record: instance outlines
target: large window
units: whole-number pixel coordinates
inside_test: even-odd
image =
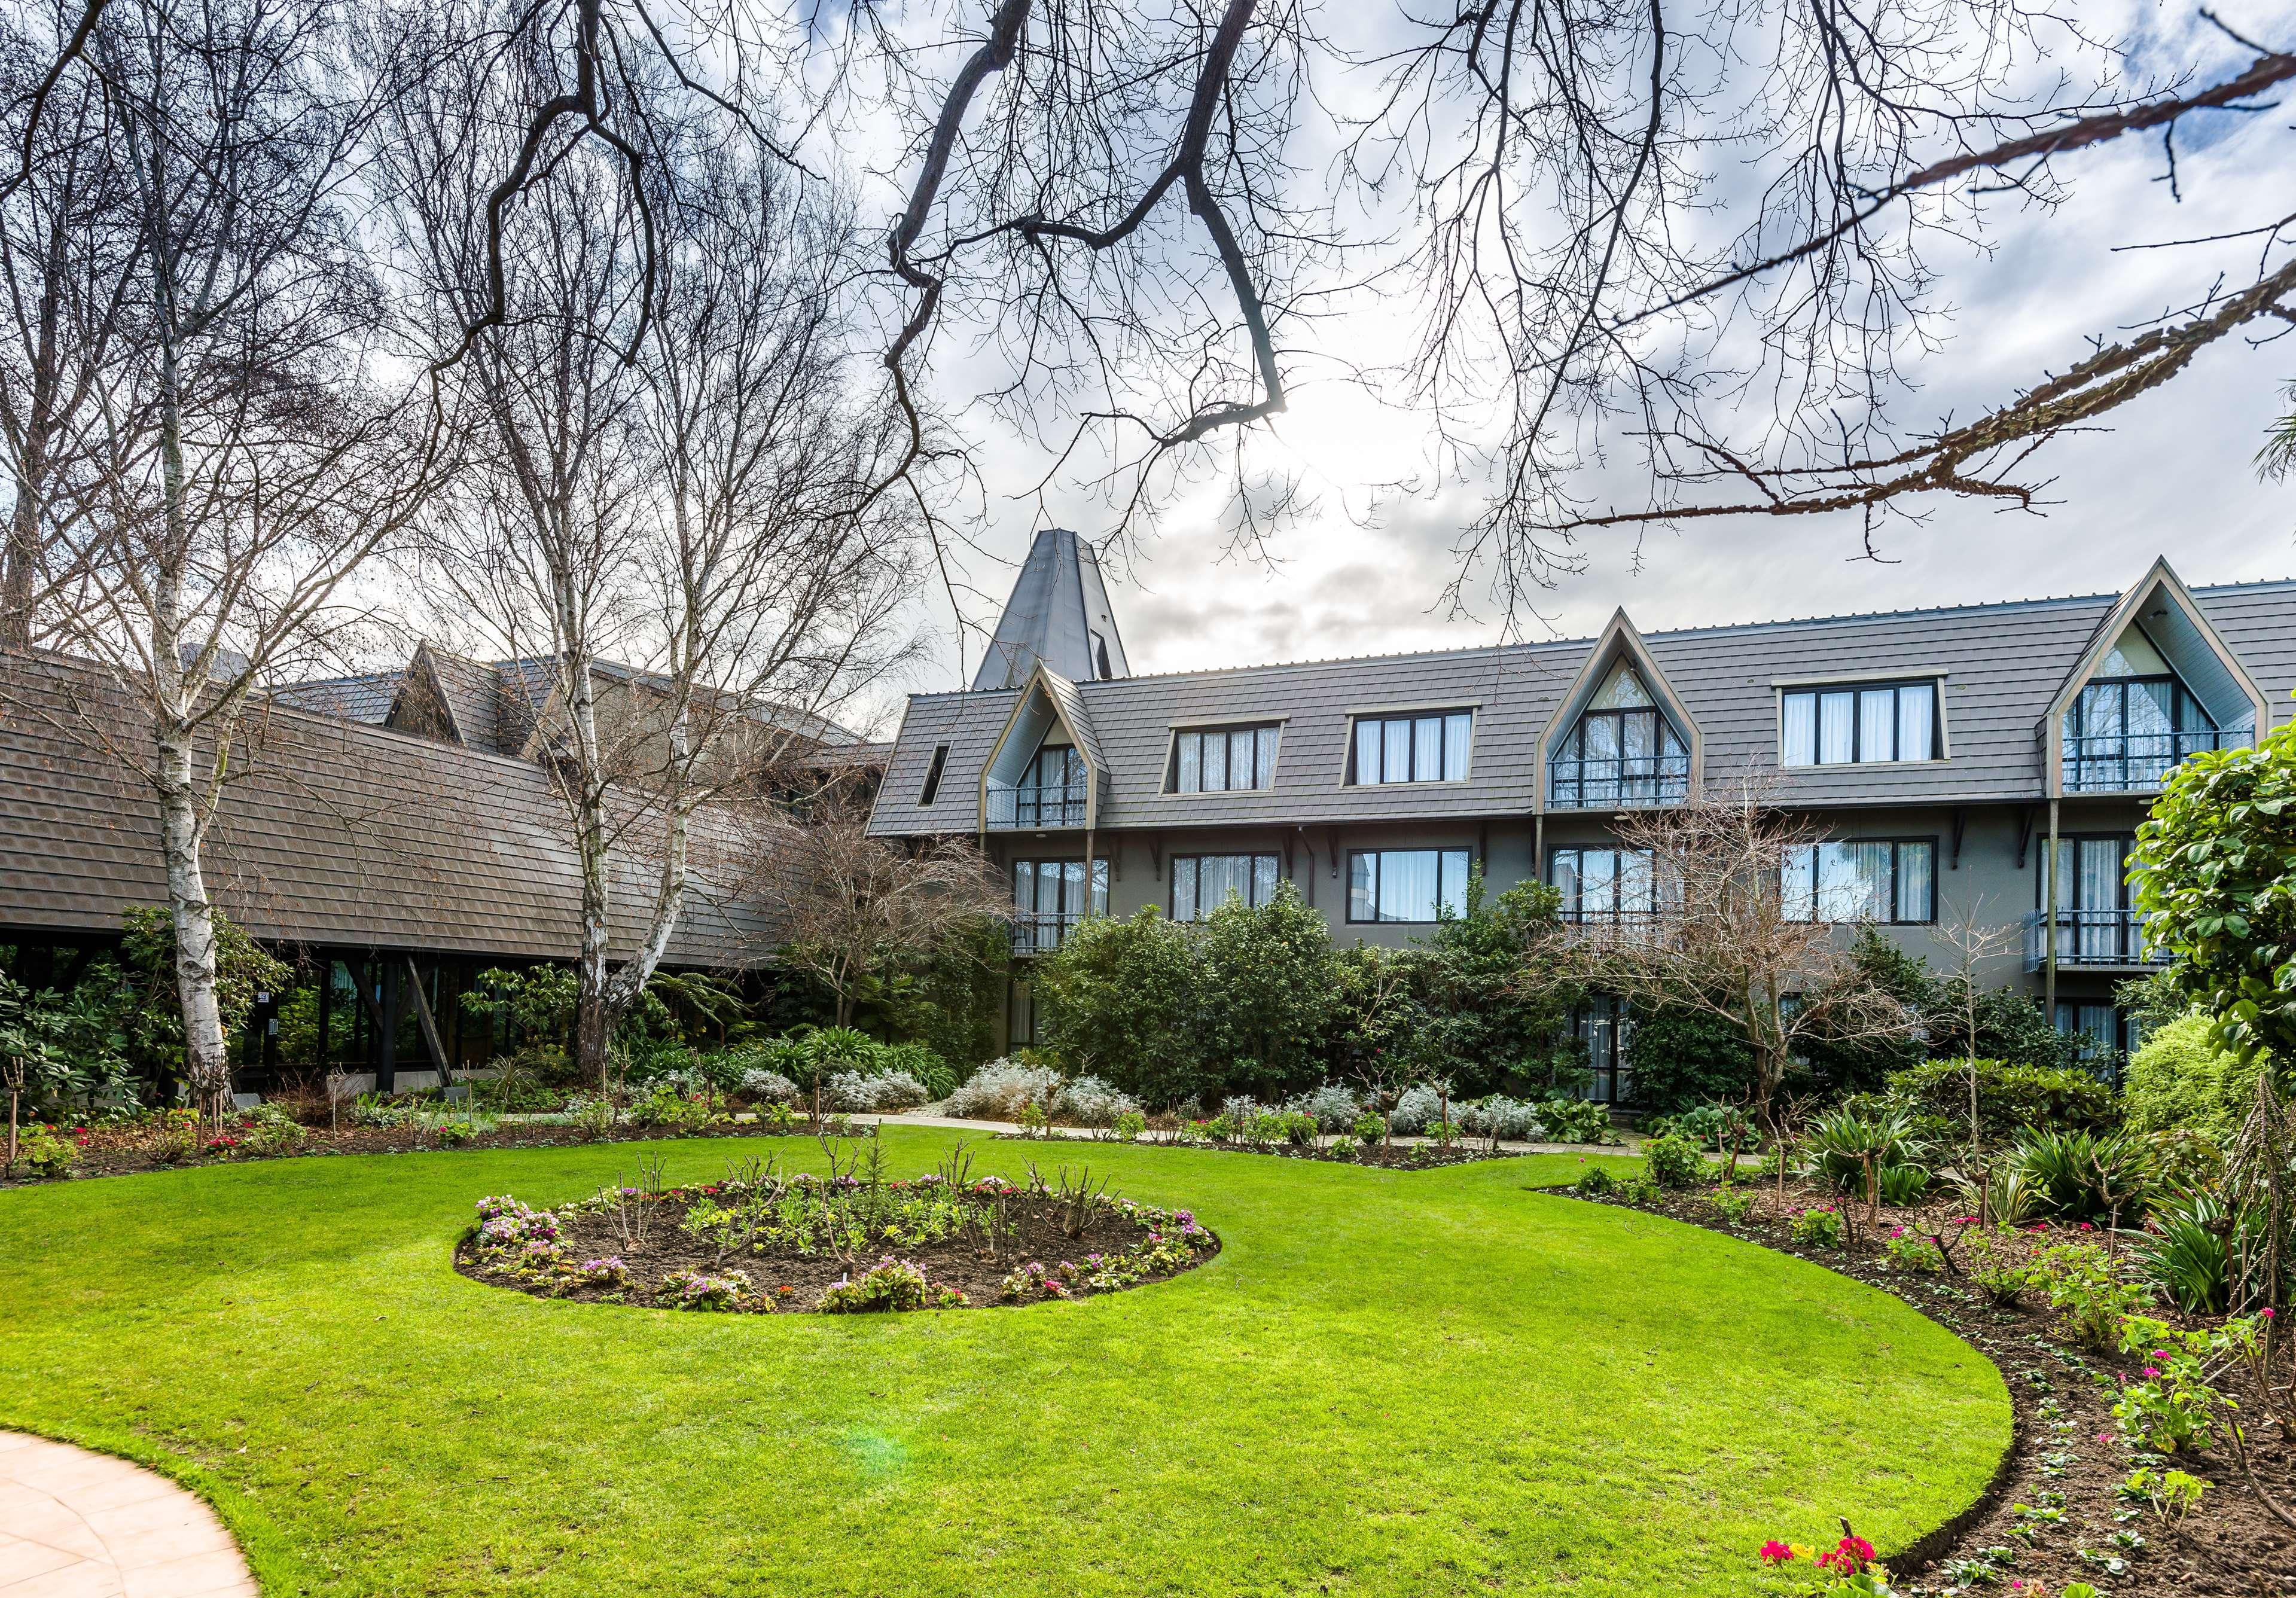
[[[1791,847],[1782,868],[1784,912],[1788,920],[1927,923],[1935,918],[1934,840],[1833,841]]]
[[[1192,922],[1204,919],[1233,896],[1255,908],[1273,899],[1280,875],[1278,856],[1271,854],[1176,856],[1172,869],[1172,916],[1175,921]]]
[[[1936,681],[1787,691],[1782,697],[1781,762],[1787,766],[1864,763],[1926,761],[1939,758],[1939,694]]]
[[[1042,747],[1006,802],[1001,793],[992,789],[990,825],[1010,825],[1022,828],[1078,826],[1085,823],[1087,774],[1081,755],[1071,745],[1048,745]],[[1004,801],[1011,805],[1010,818],[1004,812]]]
[[[1628,1003],[1610,995],[1589,996],[1573,1012],[1572,1029],[1582,1048],[1590,1077],[1579,1096],[1603,1104],[1624,1104],[1632,1098],[1632,1075],[1627,1057],[1633,1029]]]
[[[1079,860],[1020,860],[1013,864],[1013,949],[1016,955],[1046,952],[1058,947],[1070,927],[1088,914],[1106,914],[1108,906],[1108,861],[1097,859],[1091,864],[1088,889],[1086,864]]]
[[[2064,760],[2066,787],[2072,791],[2152,791],[2161,787],[2168,773],[2194,751],[2217,748],[2219,733],[2211,717],[2183,684],[2171,676],[2095,680],[2083,688],[2065,718]]]
[[[1439,907],[1453,914],[1464,914],[1471,852],[1464,848],[1350,851],[1349,920],[1352,922],[1432,922],[1439,919]]]
[[[2138,1030],[2112,1003],[2086,1000],[2057,1000],[2054,1020],[2058,1032],[2077,1039],[2078,1059],[2089,1069],[2117,1086],[2125,1057],[2141,1045]]]
[[[2057,843],[2056,912],[2053,919],[2056,955],[2060,963],[2119,966],[2157,963],[2159,957],[2144,947],[2141,919],[2132,907],[2135,889],[2126,880],[2134,835],[2117,833],[2060,838]],[[2036,890],[2036,906],[2046,903],[2047,860],[2043,851]],[[2045,955],[2046,941],[2035,951]]]
[[[1363,785],[1462,780],[1467,775],[1472,717],[1468,711],[1378,717],[1358,717],[1355,722],[1350,782]]]
[[[1551,859],[1551,881],[1562,897],[1561,914],[1565,921],[1585,922],[1647,921],[1656,910],[1655,875],[1649,852],[1612,848],[1555,849]]]
[[[1263,789],[1272,786],[1278,752],[1280,726],[1269,725],[1261,726],[1181,732],[1176,734],[1170,791],[1190,793]]]

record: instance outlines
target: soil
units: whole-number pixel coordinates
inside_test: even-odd
[[[745,1273],[760,1293],[759,1307],[812,1312],[824,1289],[863,1274],[888,1252],[922,1267],[931,1282],[964,1291],[969,1308],[1001,1307],[1003,1282],[1013,1270],[1033,1261],[1051,1268],[1095,1254],[1119,1254],[1144,1242],[1154,1228],[1119,1211],[1096,1210],[1078,1235],[1066,1234],[1055,1217],[1054,1198],[1013,1192],[1005,1201],[1005,1217],[1013,1230],[998,1240],[993,1254],[978,1250],[969,1240],[955,1239],[921,1247],[881,1250],[850,1260],[781,1251],[721,1257],[718,1248],[685,1232],[681,1225],[689,1206],[687,1192],[673,1190],[663,1195],[643,1244],[633,1246],[611,1214],[561,1215],[560,1239],[571,1260],[618,1256],[628,1269],[630,1286],[621,1291],[586,1283],[542,1283],[490,1271],[479,1261],[471,1237],[456,1247],[455,1269],[472,1279],[540,1296],[587,1301],[652,1304],[653,1287],[678,1269],[718,1275],[735,1268]],[[1218,1253],[1218,1237],[1207,1233],[1193,1258],[1199,1266]],[[1097,1295],[1080,1275],[1066,1294],[1073,1299]],[[1144,1286],[1179,1273],[1165,1273],[1143,1278]]]
[[[1911,1274],[1890,1266],[1875,1239],[1895,1226],[1954,1238],[1953,1211],[1882,1209],[1879,1232],[1862,1226],[1855,1242],[1837,1250],[1797,1244],[1787,1227],[1791,1215],[1811,1205],[1842,1206],[1837,1198],[1789,1188],[1782,1214],[1773,1187],[1759,1188],[1757,1210],[1741,1226],[1727,1225],[1706,1201],[1707,1189],[1631,1206],[1761,1243],[1890,1292],[1983,1351],[2003,1373],[2014,1409],[2013,1443],[1989,1489],[1970,1510],[1890,1561],[1894,1584],[1906,1594],[2011,1593],[2010,1581],[2043,1582],[2052,1594],[2070,1582],[2088,1582],[2108,1598],[2165,1598],[2192,1594],[2282,1598],[2296,1595],[2296,1534],[2272,1516],[2244,1479],[2228,1446],[2172,1457],[2168,1463],[2208,1483],[2199,1507],[2174,1520],[2122,1498],[2117,1490],[2137,1463],[2111,1408],[2117,1376],[2135,1374],[2136,1361],[2077,1349],[2055,1336],[2053,1312],[2030,1296],[2003,1308],[1953,1274]],[[2241,1407],[2259,1483],[2283,1506],[2296,1513],[2296,1438],[2267,1417],[2267,1406],[2245,1370],[2234,1370],[2223,1384]],[[1972,1586],[1968,1563],[1991,1564],[1992,1579]],[[2019,1512],[2020,1505],[2059,1512],[2053,1521]]]
[[[656,1141],[675,1138],[812,1138],[816,1134],[801,1120],[789,1131],[777,1132],[756,1123],[733,1123],[699,1130],[622,1126],[603,1137],[580,1126],[512,1125],[453,1143],[430,1130],[411,1127],[307,1127],[299,1146],[266,1152],[245,1144],[176,1161],[157,1160],[150,1151],[156,1136],[148,1126],[90,1128],[70,1173],[70,1178],[117,1176],[193,1166],[341,1154],[392,1154],[453,1149],[481,1150],[550,1147],[584,1143]],[[31,1184],[38,1181],[20,1167],[12,1181],[0,1181],[0,1187]],[[867,1136],[874,1131],[870,1124],[856,1123],[849,1129],[850,1135]],[[226,1134],[244,1140],[249,1135],[243,1129],[226,1126]],[[66,1126],[58,1135],[71,1139],[74,1129]]]

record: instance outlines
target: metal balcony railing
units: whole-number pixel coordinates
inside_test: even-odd
[[[1060,947],[1070,930],[1085,918],[1081,913],[1019,913],[1011,921],[1011,951],[1015,957],[1049,953]]]
[[[2214,729],[2121,735],[2065,736],[2063,743],[2064,782],[2068,792],[2158,791],[2175,767],[2192,754],[2225,746],[2226,733]]]
[[[1550,762],[1550,801],[1557,808],[1642,807],[1682,804],[1687,797],[1689,761],[1686,754],[1577,759],[1558,758]]]
[[[2059,967],[2117,968],[2152,967],[2169,963],[2169,955],[2145,944],[2142,917],[2133,911],[2121,909],[2063,909],[2052,916],[2038,909],[2025,916],[2027,969],[2038,970],[2046,964],[2053,922]]]
[[[1613,911],[1588,911],[1565,908],[1560,912],[1560,919],[1568,926],[1578,930],[1582,935],[1599,939],[1640,941],[1654,936],[1661,922],[1660,913],[1648,909],[1624,909]]]
[[[996,830],[1042,830],[1084,827],[1086,821],[1086,784],[1081,781],[1056,786],[991,784],[988,790],[987,827]]]

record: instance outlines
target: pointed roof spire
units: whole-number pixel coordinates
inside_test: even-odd
[[[1074,682],[1089,682],[1128,676],[1128,666],[1097,559],[1092,546],[1070,529],[1046,529],[1037,532],[972,684],[974,690],[1017,688],[1026,684],[1039,660],[1054,672]]]

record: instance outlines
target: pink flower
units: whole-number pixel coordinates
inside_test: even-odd
[[[1792,1561],[1795,1556],[1791,1547],[1781,1542],[1774,1539],[1765,1543],[1759,1552],[1759,1557],[1763,1562],[1773,1565],[1781,1565]]]
[[[2259,1312],[2267,1320],[2276,1317],[2276,1310],[2267,1306]]]
[[[2113,1439],[2113,1434],[2109,1431],[2103,1431],[2096,1434],[2096,1441],[2100,1444],[2111,1444]]]
[[[2091,1223],[2085,1221],[2079,1223],[2079,1229],[2082,1231],[2092,1231],[2095,1229]]]
[[[2141,1374],[2148,1379],[2159,1377],[2162,1373],[2159,1367],[2149,1364],[2143,1368]]]

